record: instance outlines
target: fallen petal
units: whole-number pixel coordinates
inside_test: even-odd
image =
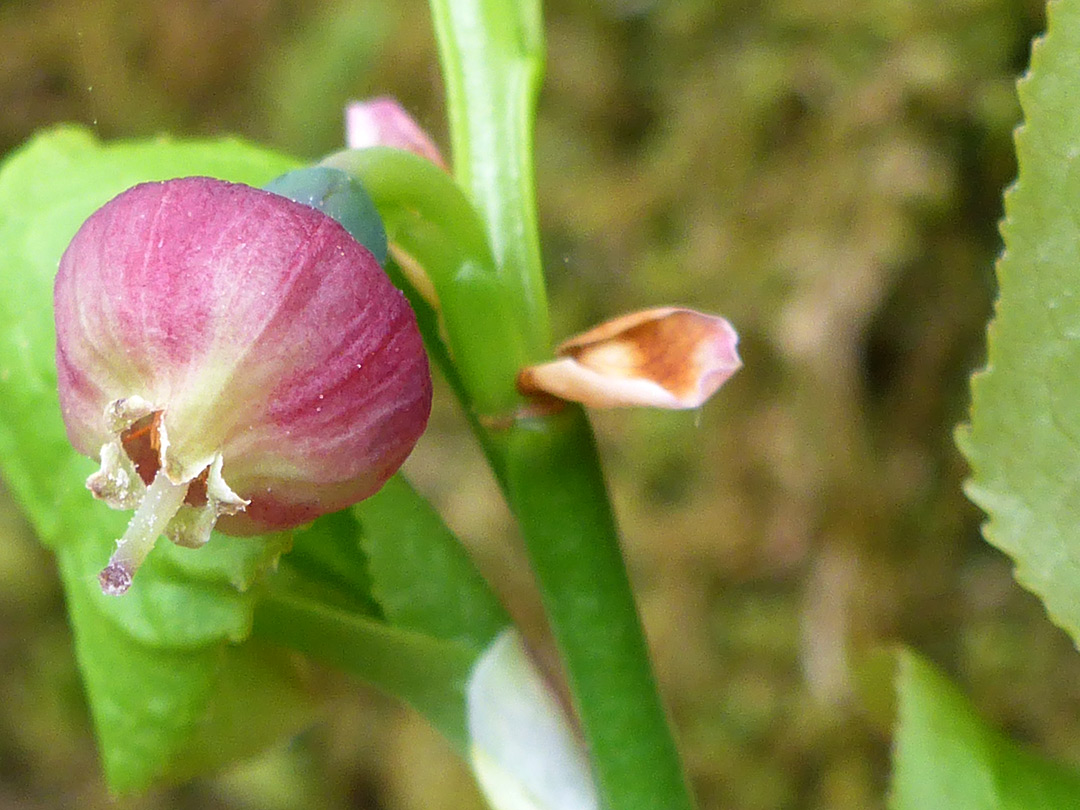
[[[439,150],[427,134],[394,98],[379,97],[367,101],[350,103],[346,108],[346,143],[349,148],[359,149],[377,146],[386,146],[407,150],[427,159],[446,171],[447,166]]]
[[[518,378],[518,389],[527,396],[550,396],[595,407],[647,406],[671,409],[699,408],[742,364],[737,352],[738,335],[725,318],[669,306],[629,314],[604,323],[561,344],[556,350],[559,359],[523,369]]]
[[[508,627],[499,634],[477,660],[466,685],[466,718],[470,744],[469,759],[481,789],[493,810],[597,810],[599,803],[586,752],[551,689],[538,672],[516,630]]]

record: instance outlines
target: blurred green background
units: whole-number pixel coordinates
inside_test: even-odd
[[[1016,172],[1010,135],[1020,116],[1013,83],[1042,24],[1042,5],[1024,0],[861,0],[840,4],[823,0],[553,0],[546,4],[549,59],[536,143],[539,201],[557,339],[629,309],[676,302],[726,314],[740,330],[745,367],[701,413],[610,412],[595,419],[661,686],[703,808],[881,808],[888,775],[888,683],[864,665],[873,650],[899,641],[917,647],[949,671],[992,722],[1048,754],[1080,764],[1080,656],[1011,577],[1009,562],[978,538],[979,515],[960,492],[965,470],[950,433],[965,414],[967,374],[981,363],[985,322],[990,313],[1002,191]],[[339,146],[343,102],[373,94],[394,94],[446,145],[440,80],[426,4],[418,0],[323,2],[293,0],[5,0],[0,6],[0,153],[55,121],[83,121],[104,137],[238,133],[307,158]],[[121,803],[134,808],[482,808],[467,771],[416,715],[373,692],[330,675],[326,716],[306,733],[224,774]],[[102,785],[53,564],[0,488],[0,808],[112,807]],[[445,389],[440,389],[432,426],[406,469],[457,529],[549,660],[541,614],[513,527]]]

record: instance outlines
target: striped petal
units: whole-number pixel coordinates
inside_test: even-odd
[[[292,527],[370,496],[401,465],[425,426],[432,396],[427,361],[412,311],[371,254],[329,216],[272,193],[208,178],[187,178],[133,187],[105,205],[84,223],[61,260],[54,291],[60,400],[69,437],[79,452],[102,459],[104,469],[87,483],[119,504],[138,497],[138,483],[151,489],[160,471],[173,485],[188,487],[185,505],[213,510],[220,528],[231,533],[254,533]],[[139,471],[130,494],[118,490],[117,481],[128,472],[121,450]],[[187,545],[198,541],[182,526],[166,533]],[[183,524],[205,528],[207,520],[188,517]]]

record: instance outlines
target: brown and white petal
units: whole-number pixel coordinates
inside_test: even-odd
[[[594,407],[648,406],[671,409],[699,408],[742,365],[737,350],[738,335],[726,319],[682,308],[664,307],[628,314],[602,324],[566,341],[556,349],[557,360],[525,368],[518,376],[518,387],[523,394],[533,396],[546,395]]]

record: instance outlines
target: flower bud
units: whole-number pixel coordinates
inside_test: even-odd
[[[190,548],[204,544],[215,526],[230,534],[252,534],[295,527],[372,495],[402,463],[425,427],[432,397],[428,365],[413,313],[371,254],[330,216],[276,194],[218,180],[198,177],[138,185],[112,200],[85,221],[61,259],[54,292],[60,403],[70,441],[78,451],[101,460],[101,469],[86,481],[92,493],[113,507],[137,510],[100,580],[106,593],[123,593],[160,533]]]
[[[372,200],[358,180],[342,170],[323,166],[309,166],[289,172],[274,179],[262,188],[314,208],[334,218],[359,242],[371,252],[381,266],[385,263],[387,255],[387,238],[383,222]]]
[[[350,103],[346,108],[346,142],[349,149],[359,149],[377,146],[386,146],[406,150],[425,158],[446,171],[447,166],[439,150],[430,137],[396,100],[390,97],[377,97],[366,101]]]

